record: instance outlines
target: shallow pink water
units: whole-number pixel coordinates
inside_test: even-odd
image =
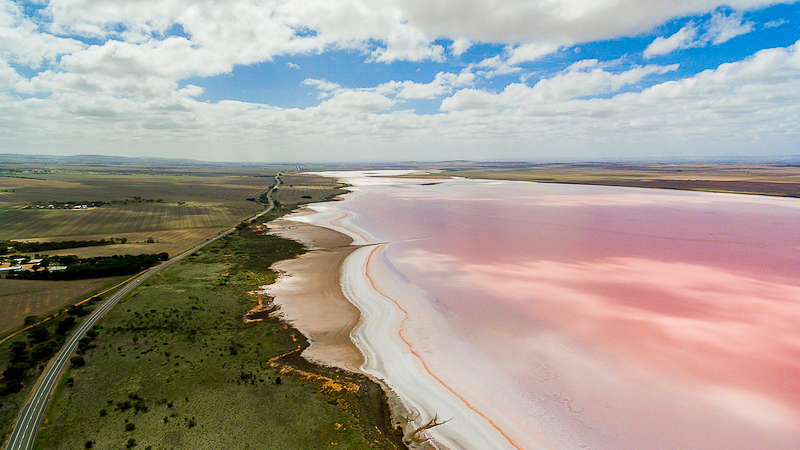
[[[516,446],[619,448],[798,448],[800,440],[800,200],[607,187],[457,180],[430,186],[404,183],[363,186],[359,195],[334,207],[349,214],[349,226],[365,230],[380,242],[391,242],[371,269],[390,296],[412,312],[424,303],[438,311],[433,324],[421,317],[405,333],[438,377],[502,427]],[[391,276],[423,291],[391,288]]]

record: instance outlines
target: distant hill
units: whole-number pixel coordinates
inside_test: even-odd
[[[69,165],[124,165],[145,166],[158,165],[185,166],[211,166],[230,165],[234,163],[209,162],[197,160],[178,158],[134,157],[99,155],[76,155],[68,156],[46,155],[29,155],[8,153],[0,154],[0,163],[13,164],[46,164]]]

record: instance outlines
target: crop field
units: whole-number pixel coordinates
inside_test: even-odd
[[[129,254],[134,255],[150,253],[159,253],[166,252],[172,257],[219,234],[220,227],[211,227],[209,228],[194,228],[148,232],[141,232],[80,236],[79,238],[93,239],[126,238],[127,243],[101,246],[76,248],[41,252],[50,255],[75,255],[81,258],[85,258],[97,256],[109,256],[117,254]],[[79,239],[67,236],[35,240],[41,242],[53,240],[64,240]],[[152,243],[145,242],[150,238],[156,242]],[[31,257],[35,256],[34,252],[29,254]]]
[[[308,174],[283,174],[281,177],[282,184],[273,197],[282,204],[299,204],[317,202],[323,201],[335,195],[348,192],[340,188],[344,186],[335,179]]]
[[[161,175],[138,174],[134,175],[111,174],[99,172],[76,173],[72,172],[60,172],[49,174],[26,174],[18,176],[0,176],[0,204],[18,204],[28,202],[71,201],[122,201],[136,197],[151,200],[162,200],[167,203],[197,201],[216,203],[232,203],[245,202],[246,198],[257,197],[274,184],[273,174],[265,174],[261,176],[200,176],[191,174]]]
[[[128,277],[112,277],[114,278],[93,279],[70,281],[28,280],[16,280],[0,279],[0,335],[22,324],[24,317],[32,315],[42,317],[60,308],[84,299],[119,283]]]
[[[235,205],[212,205],[198,206],[153,203],[139,203],[82,210],[54,209],[23,209],[10,211],[0,214],[0,239],[28,239],[73,236],[107,236],[133,232],[149,232],[195,228],[204,228],[215,227],[223,229],[234,225],[246,217],[262,209],[262,205],[252,202],[243,202]]]
[[[109,166],[9,166],[14,172],[6,171],[0,178],[0,239],[50,241],[126,238],[128,243],[46,252],[51,255],[70,254],[83,257],[166,252],[174,256],[234,225],[264,208],[262,204],[252,201],[275,184],[274,172],[253,168],[224,167],[214,168],[192,166],[163,168]],[[65,284],[49,281],[0,280],[0,310],[4,311],[1,330],[20,326],[25,315],[40,314],[84,296],[106,283],[101,280],[70,281]],[[47,208],[54,202],[105,202],[102,206],[85,209]],[[23,283],[38,283],[33,289]],[[155,243],[145,243],[152,237]]]
[[[88,448],[123,448],[135,443],[135,448],[252,449],[317,448],[399,448],[392,438],[377,431],[387,416],[379,388],[365,378],[300,362],[298,367],[283,355],[291,355],[306,342],[301,334],[276,320],[244,324],[243,315],[256,304],[247,292],[275,278],[266,269],[273,260],[285,258],[301,250],[298,244],[278,238],[252,234],[231,236],[166,271],[121,301],[99,324],[99,335],[94,342],[95,347],[83,353],[87,365],[71,368],[57,392],[36,443],[36,449],[65,449]]]

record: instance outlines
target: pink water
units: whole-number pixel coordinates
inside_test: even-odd
[[[348,217],[339,224],[369,236],[371,241],[389,243],[371,256],[367,270],[379,290],[407,311],[408,319],[398,332],[434,378],[464,401],[466,409],[477,412],[504,435],[497,447],[548,448],[799,448],[800,440],[800,201],[794,199],[589,186],[455,180],[435,185],[404,182],[361,183],[358,194],[333,206]]]

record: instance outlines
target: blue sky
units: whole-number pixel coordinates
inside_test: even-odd
[[[669,3],[653,0],[599,2],[592,0],[442,0],[434,3],[417,0],[141,0],[134,2],[102,0],[0,1],[0,152],[40,154],[106,154],[183,157],[231,161],[385,161],[462,159],[507,160],[767,156],[800,154],[800,4],[793,2],[683,0]]]

